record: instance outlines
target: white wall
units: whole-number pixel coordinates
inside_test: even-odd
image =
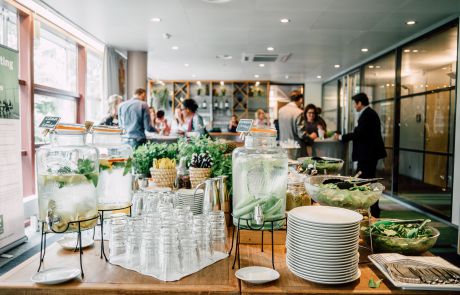
[[[322,83],[320,82],[313,83],[311,82],[305,82],[305,95],[304,93],[305,101],[305,105],[310,103],[314,104],[318,107],[321,107],[322,89]]]
[[[452,216],[452,223],[459,225],[460,206],[460,92],[457,88],[457,96],[455,118],[455,135],[454,156],[454,161],[453,184],[453,193]],[[457,73],[459,73],[460,67],[460,63],[457,63]],[[460,56],[460,41],[458,47],[458,56]],[[459,145],[459,151],[455,147]],[[459,237],[460,235],[460,226],[459,228]],[[460,242],[459,244],[459,252],[460,250]],[[457,75],[457,82],[459,80]]]

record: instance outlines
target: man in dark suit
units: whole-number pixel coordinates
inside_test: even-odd
[[[357,170],[361,172],[361,178],[372,178],[376,177],[376,169],[378,160],[386,157],[386,153],[383,140],[381,133],[381,123],[378,115],[369,105],[369,99],[365,93],[360,93],[353,96],[352,99],[354,102],[354,107],[358,114],[358,123],[352,132],[339,137],[339,139],[345,142],[353,140],[352,160],[358,162]],[[380,217],[380,209],[377,203],[371,207],[371,215],[375,217]]]

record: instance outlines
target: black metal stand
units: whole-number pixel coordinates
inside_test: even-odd
[[[264,244],[263,237],[264,231],[268,231],[264,228],[266,224],[270,224],[270,229],[267,230],[271,232],[271,239],[272,261],[272,268],[275,269],[274,258],[274,223],[286,220],[286,215],[285,217],[277,219],[265,221],[263,223],[260,227],[255,228],[250,225],[252,219],[239,217],[236,229],[237,233],[236,238],[235,252],[235,256],[232,268],[233,269],[235,268],[236,260],[238,260],[238,268],[240,268],[240,231],[241,221],[246,221],[246,226],[245,230],[261,231],[262,236],[261,251],[264,252]],[[235,231],[235,227],[233,227],[232,238],[232,244],[229,253],[231,253],[233,249],[233,243]]]
[[[129,216],[131,216],[132,212],[132,204],[130,205],[125,207],[112,209],[108,209],[98,210],[99,212],[100,218],[101,238],[101,242],[100,259],[102,259],[104,257],[106,261],[109,261],[107,257],[106,257],[104,245],[104,233],[103,229],[104,221],[104,213],[106,212],[110,212],[119,210],[128,209],[129,207]],[[93,233],[93,237],[94,239],[94,235]]]
[[[78,234],[77,239],[77,243],[76,247],[74,251],[75,251],[79,248],[81,275],[84,279],[84,274],[82,264],[82,260],[83,250],[81,246],[82,244],[82,236],[81,223],[86,222],[93,220],[97,220],[99,218],[99,214],[92,218],[87,219],[83,220],[68,222],[66,228],[62,231],[54,231],[50,226],[50,231],[54,233],[59,234],[66,233],[69,228],[71,224],[76,224],[78,228],[77,232]],[[39,272],[43,263],[46,252],[46,234],[51,232],[45,230],[46,222],[42,222],[41,238],[40,253],[40,263],[37,272]]]

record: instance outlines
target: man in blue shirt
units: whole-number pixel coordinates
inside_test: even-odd
[[[141,88],[136,90],[134,96],[129,100],[120,104],[118,113],[119,123],[120,127],[126,129],[125,140],[134,148],[147,142],[146,138],[145,131],[152,132],[156,132],[156,129],[151,124],[149,108],[148,104],[145,102],[146,98],[146,90]]]

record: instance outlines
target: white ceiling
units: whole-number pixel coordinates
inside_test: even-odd
[[[261,75],[259,79],[286,82],[322,81],[376,53],[450,16],[460,14],[460,0],[235,0],[221,4],[213,4],[198,0],[42,0],[50,6],[104,42],[118,48],[148,51],[148,74],[150,78],[163,80],[174,79],[198,80],[213,79],[254,79],[255,74]],[[242,53],[267,53],[266,46],[273,46],[276,53],[293,53],[286,63],[266,63],[264,69],[253,63],[248,64],[240,62]],[[234,57],[231,61],[223,61],[215,58],[220,54],[229,54]],[[417,20],[416,26],[407,26],[404,22],[410,19]],[[291,22],[283,25],[278,21],[284,17],[291,18]],[[163,20],[159,23],[150,22],[151,17],[159,17]],[[163,39],[164,32],[173,35],[169,40]],[[360,52],[363,47],[369,48],[369,53]],[[170,50],[173,45],[179,46],[179,50]],[[334,64],[340,64],[341,68],[335,69]],[[323,79],[316,79],[319,74]],[[185,67],[185,62],[191,66]]]

